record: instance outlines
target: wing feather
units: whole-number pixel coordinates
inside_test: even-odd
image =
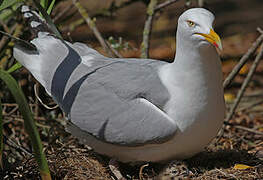
[[[161,143],[173,136],[177,129],[175,122],[168,117],[162,109],[169,99],[169,94],[166,88],[162,83],[158,74],[158,68],[165,63],[153,60],[133,59],[114,59],[105,57],[101,55],[96,51],[81,43],[77,43],[73,44],[59,40],[49,34],[35,39],[31,42],[38,48],[38,53],[34,54],[30,54],[20,49],[15,48],[14,53],[16,59],[22,63],[40,82],[58,103],[68,116],[72,123],[84,131],[103,141],[110,143],[129,146],[135,146],[147,143]]]

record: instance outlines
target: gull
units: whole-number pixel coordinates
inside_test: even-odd
[[[221,62],[217,50],[222,48],[220,39],[213,29],[214,15],[208,10],[201,8],[193,8],[186,11],[179,17],[176,38],[176,55],[172,63],[151,59],[121,58],[111,58],[103,56],[93,49],[82,43],[71,43],[56,37],[49,32],[47,23],[38,16],[36,12],[30,10],[27,6],[22,6],[22,12],[29,21],[32,29],[36,36],[31,42],[37,49],[27,48],[18,43],[15,47],[13,53],[15,59],[28,69],[65,113],[68,120],[66,130],[79,139],[81,143],[86,144],[93,148],[95,152],[111,157],[122,162],[161,162],[176,159],[183,159],[188,158],[202,151],[205,146],[216,136],[223,122],[225,107],[223,92]]]

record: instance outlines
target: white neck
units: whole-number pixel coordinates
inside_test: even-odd
[[[222,82],[222,78],[221,63],[215,48],[206,44],[201,45],[193,44],[191,45],[177,39],[177,49],[175,60],[173,63],[165,65],[160,69],[160,76],[164,84],[168,88],[171,98],[164,109],[167,113],[178,125],[182,131],[192,124],[197,119],[202,119],[207,120],[204,118],[200,118],[210,113],[214,113],[216,108],[224,106]],[[189,47],[186,49],[181,49],[184,47]]]

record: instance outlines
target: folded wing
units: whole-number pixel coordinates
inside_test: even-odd
[[[25,66],[44,87],[65,112],[73,124],[102,141],[121,145],[134,146],[147,143],[161,143],[173,136],[176,131],[177,127],[174,121],[169,118],[161,109],[169,99],[169,94],[166,88],[159,79],[158,72],[158,68],[165,63],[153,60],[133,59],[114,59],[105,57],[83,44],[79,43],[72,44],[58,39],[47,34],[43,34],[31,42],[39,49],[36,53],[28,52],[18,47],[14,48],[14,57]]]

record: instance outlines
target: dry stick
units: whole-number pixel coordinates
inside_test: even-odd
[[[7,42],[9,38],[10,37],[4,36],[3,36],[0,42],[0,49],[1,51]],[[4,28],[6,32],[11,33],[9,34],[13,34],[15,30],[17,24],[13,25],[15,26],[12,26],[10,30],[6,28]]]
[[[116,49],[115,50],[107,40],[106,43],[107,45],[114,54],[116,57],[121,58],[122,58],[122,56]]]
[[[141,180],[145,179],[143,177],[143,170],[144,168],[149,166],[148,162],[147,164],[142,165],[140,168],[139,175],[139,179]]]
[[[149,44],[150,46],[149,38],[151,33],[152,27],[152,23],[155,12],[155,7],[157,4],[158,0],[151,0],[147,8],[147,14],[148,16],[146,22],[145,20],[145,24],[143,32],[143,41],[141,45],[141,58],[148,58],[149,56]]]
[[[107,44],[98,30],[94,22],[89,16],[89,15],[82,5],[76,0],[72,0],[73,3],[78,10],[81,15],[85,20],[88,25],[93,32],[95,36],[103,48],[106,53],[112,57],[114,57],[114,55],[111,51],[109,47],[108,48]]]
[[[238,73],[243,66],[248,60],[251,55],[252,54],[253,54],[262,42],[263,40],[263,33],[261,33],[261,34],[257,39],[252,45],[249,49],[243,56],[240,60],[238,64],[234,67],[230,74],[228,75],[223,84],[223,87],[226,88],[232,81]],[[262,30],[261,31],[258,27],[258,31],[261,32]]]
[[[242,98],[246,88],[252,77],[258,65],[263,54],[263,43],[260,48],[260,50],[253,63],[239,91],[233,105],[232,105],[229,113],[228,113],[223,126],[217,137],[217,141],[219,141],[223,135],[224,131],[226,125],[229,125],[229,122],[228,122],[232,117],[241,99]],[[243,131],[244,130],[250,129],[248,128],[242,127]],[[240,127],[239,128],[240,130]]]
[[[58,20],[67,13],[69,12],[69,11],[73,6],[73,4],[71,4],[65,8],[61,11],[53,18],[53,22],[56,23],[57,19]]]
[[[39,85],[37,88],[37,84],[34,84],[34,92],[37,99],[45,108],[51,110],[55,109],[59,107],[57,104],[52,107],[50,107],[44,103],[41,99],[38,94],[39,90],[38,91]]]
[[[34,84],[34,89],[36,98],[35,99],[35,103],[34,103],[35,105],[34,112],[35,110],[34,117],[39,117],[39,100],[40,98],[38,96],[39,92],[39,83],[35,83],[37,84]],[[38,87],[36,87],[37,85]]]
[[[158,0],[151,0],[148,6],[147,10],[147,14],[148,16],[146,22],[145,20],[145,24],[143,34],[143,41],[141,45],[141,58],[148,58],[149,56],[150,36],[152,28],[152,23],[155,12],[156,12],[172,4],[173,3],[177,2],[179,0],[168,0],[161,4],[157,5]]]
[[[11,38],[17,42],[22,44],[28,48],[32,50],[36,50],[36,49],[35,45],[22,39],[16,37],[10,34],[0,30],[0,34],[7,36],[7,37]]]
[[[257,30],[258,31],[262,34],[263,34],[263,30],[262,29],[258,27]]]
[[[225,127],[225,126],[229,124],[229,122],[228,122],[232,117],[243,95],[245,90],[255,71],[262,55],[263,55],[263,43],[260,48],[260,51],[256,57],[250,69],[246,78],[242,84],[242,85],[235,100],[233,105],[230,110],[230,111],[227,115],[226,120],[225,118],[224,124],[217,136],[217,141],[219,141],[223,135]],[[228,76],[224,82],[223,86],[226,87],[230,84],[239,71],[246,62],[250,56],[252,54],[256,51],[257,47],[262,43],[263,39],[263,34],[261,29],[259,28],[257,29],[261,34],[257,39],[252,45],[252,46],[247,52],[241,59],[239,63],[236,65],[232,71]]]
[[[225,125],[233,126],[234,128],[247,131],[251,133],[262,135],[263,135],[263,132],[255,130],[256,129],[249,128],[242,126],[230,123],[226,123],[225,121]]]
[[[113,1],[109,9],[107,9],[106,13],[104,12],[105,11],[96,13],[90,18],[95,17],[101,16],[104,17],[108,17],[112,15],[112,13],[116,12],[116,11],[129,5],[138,1],[142,1],[140,0],[132,0],[134,1],[130,1],[124,2],[118,6],[115,5],[115,1]],[[75,22],[71,23],[70,27],[71,26],[74,26],[75,27],[79,25],[80,25],[86,21],[83,19],[79,19],[81,20],[77,20],[77,24],[76,22],[74,23]],[[55,21],[55,19],[54,17],[55,22],[57,19]],[[107,13],[108,12],[110,13]]]
[[[110,159],[109,164],[110,165],[108,165],[111,171],[118,180],[125,180],[127,179],[123,177],[119,169],[119,165],[117,161],[114,159]]]
[[[198,0],[198,5],[199,7],[203,7],[204,5],[204,0]]]
[[[247,86],[251,79],[258,65],[263,54],[263,43],[260,48],[260,50],[253,63],[240,89],[238,92],[237,96],[232,107],[231,108],[229,113],[228,113],[226,118],[225,121],[228,122],[232,117],[241,99],[242,98]]]
[[[5,31],[9,33],[10,33],[9,27],[1,20],[0,21],[0,26],[1,24],[4,30]]]
[[[7,144],[12,147],[18,150],[20,150],[26,154],[30,156],[33,156],[33,154],[28,151],[28,150],[23,147],[19,145],[11,139],[5,136],[4,137],[6,140],[6,144]]]
[[[18,105],[16,103],[16,105],[10,112],[6,113],[5,112],[4,110],[3,112],[3,116],[10,116],[18,110]]]
[[[252,108],[261,104],[263,104],[263,100],[260,100],[256,102],[251,104],[250,105],[239,109],[238,112],[246,111],[247,110]]]
[[[214,168],[216,169],[212,171],[216,171],[220,173],[226,177],[224,178],[229,178],[229,176],[232,180],[232,178],[237,179],[236,176],[232,175],[234,174],[229,174],[217,168]]]
[[[165,2],[158,5],[154,8],[154,11],[158,11],[174,3],[178,1],[179,0],[169,0],[165,1]]]

